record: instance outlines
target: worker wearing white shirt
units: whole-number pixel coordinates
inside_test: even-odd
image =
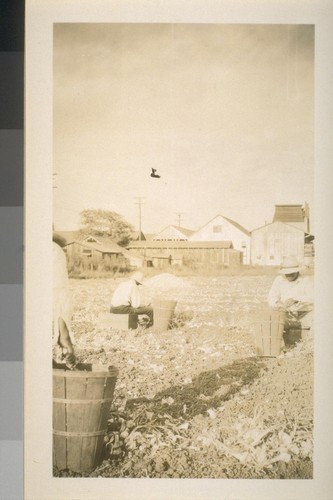
[[[142,283],[143,279],[143,275],[141,272],[137,272],[127,281],[119,284],[112,297],[111,302],[110,312],[114,314],[129,314],[133,319],[136,324],[138,315],[147,315],[149,318],[149,327],[153,322],[153,310],[151,306],[147,305],[142,305],[140,296],[139,287]]]
[[[309,276],[302,276],[300,273],[300,267],[296,257],[292,256],[283,259],[280,270],[280,275],[274,281],[268,295],[268,303],[271,308],[285,310],[287,314],[285,329],[292,328],[311,329],[313,321],[314,293],[313,279]]]

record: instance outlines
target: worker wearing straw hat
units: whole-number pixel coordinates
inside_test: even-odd
[[[149,321],[147,327],[151,326],[153,323],[153,309],[149,304],[145,305],[141,304],[141,300],[139,286],[143,284],[143,273],[138,271],[133,274],[128,281],[120,283],[114,292],[111,301],[110,312],[114,314],[129,314],[134,320],[135,324],[137,323],[138,315],[148,315]]]
[[[268,295],[268,303],[271,308],[285,310],[287,314],[285,327],[285,331],[291,328],[299,328],[308,330],[312,330],[313,319],[314,297],[314,289],[312,277],[301,275],[301,268],[297,259],[295,256],[288,256],[283,259],[280,267],[279,276],[275,278]]]

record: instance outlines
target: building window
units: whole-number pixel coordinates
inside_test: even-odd
[[[214,225],[213,228],[213,233],[222,233],[222,225]]]
[[[82,252],[85,256],[90,257],[92,256],[92,252],[91,249],[83,248]]]

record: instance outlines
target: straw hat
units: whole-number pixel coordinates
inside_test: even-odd
[[[143,273],[141,272],[136,272],[132,275],[131,279],[137,282],[137,283],[142,285],[143,279]]]
[[[280,266],[280,271],[278,271],[282,274],[291,274],[295,273],[300,272],[301,269],[298,261],[296,257],[294,256],[290,256],[283,258],[283,259]]]

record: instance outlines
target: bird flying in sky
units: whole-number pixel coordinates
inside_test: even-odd
[[[156,174],[156,169],[153,168],[151,169],[152,171],[150,175],[151,177],[156,178],[160,178],[160,175]]]

